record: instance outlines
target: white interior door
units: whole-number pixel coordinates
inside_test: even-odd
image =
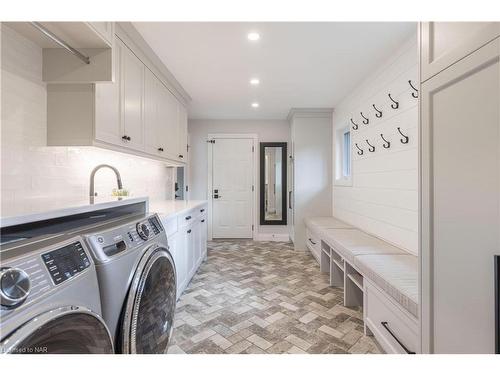
[[[223,138],[215,140],[212,146],[212,238],[253,238],[252,228],[253,214],[253,194],[252,190],[254,169],[253,156],[253,139],[231,139]]]

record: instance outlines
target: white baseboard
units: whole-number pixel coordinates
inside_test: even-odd
[[[256,241],[269,241],[286,242],[290,241],[289,235],[288,234],[284,234],[264,233],[258,233],[256,237]]]

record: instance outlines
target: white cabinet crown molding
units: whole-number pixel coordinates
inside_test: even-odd
[[[176,97],[186,108],[192,100],[190,96],[152,49],[147,43],[141,35],[130,22],[116,22],[115,32],[116,36],[122,40],[151,71]]]

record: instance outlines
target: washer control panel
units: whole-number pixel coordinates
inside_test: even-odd
[[[113,257],[144,244],[145,243],[154,239],[164,231],[163,227],[159,218],[156,213],[139,221],[133,222],[120,226],[111,228],[98,233],[84,236],[98,262],[106,262]]]
[[[59,284],[90,267],[90,261],[80,241],[75,242],[52,251],[42,254],[42,258],[49,273],[55,285]]]

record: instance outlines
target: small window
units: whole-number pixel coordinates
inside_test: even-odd
[[[351,186],[352,184],[351,180],[352,172],[351,149],[351,137],[350,128],[347,126],[336,130],[336,144],[335,177],[335,181],[336,185]]]
[[[343,135],[343,142],[342,146],[343,150],[342,165],[343,177],[345,178],[349,178],[351,174],[351,146],[350,131],[345,131]]]

